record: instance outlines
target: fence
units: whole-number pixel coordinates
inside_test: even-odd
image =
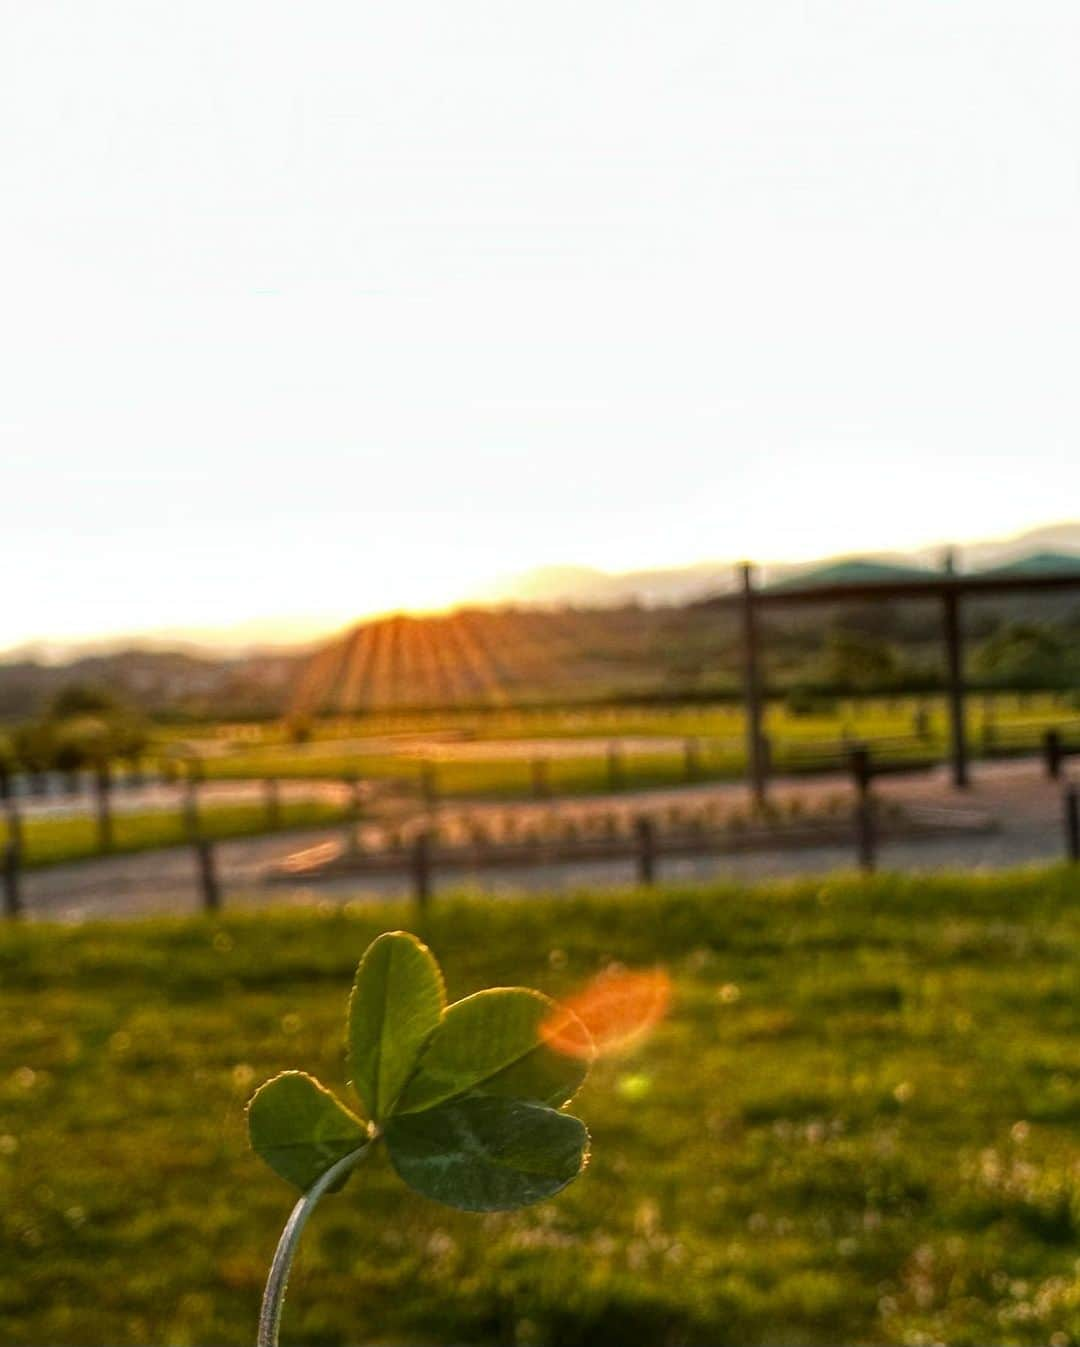
[[[492,843],[478,836],[468,844],[448,845],[426,826],[381,852],[350,849],[347,873],[359,878],[366,874],[398,875],[405,881],[422,912],[434,897],[437,878],[468,870],[503,867],[516,868],[610,860],[632,863],[639,883],[650,886],[659,880],[665,859],[690,856],[734,854],[752,850],[833,846],[850,847],[857,866],[866,874],[875,871],[882,843],[903,837],[948,835],[962,826],[966,831],[985,830],[986,824],[964,824],[932,811],[891,815],[872,792],[874,768],[853,756],[854,799],[833,817],[807,819],[751,814],[736,826],[721,827],[705,813],[673,816],[671,810],[635,816],[628,827],[610,825],[591,836],[567,826],[561,836],[535,837]],[[202,836],[191,841],[196,891],[202,909],[213,915],[225,906],[225,889],[219,873],[216,843]],[[24,915],[21,854],[18,846],[9,843],[0,854],[4,916],[14,919]],[[1066,859],[1080,864],[1080,789],[1069,785],[1062,795]],[[278,876],[295,882],[307,877],[303,863]]]
[[[667,858],[758,850],[831,846],[850,847],[859,869],[869,873],[876,868],[881,843],[894,839],[992,830],[994,822],[974,812],[883,804],[873,789],[874,780],[895,770],[895,765],[877,762],[865,745],[850,749],[847,762],[852,788],[849,796],[832,798],[815,816],[794,800],[786,813],[767,805],[750,813],[723,818],[717,801],[691,806],[679,802],[636,814],[593,808],[576,820],[553,813],[547,819],[522,825],[512,813],[500,832],[472,821],[453,820],[439,825],[420,817],[378,839],[374,847],[354,841],[347,851],[324,845],[290,859],[276,877],[287,882],[332,877],[392,876],[406,883],[421,906],[430,901],[437,876],[478,870],[528,868],[605,861],[631,862],[640,884],[654,884]]]
[[[130,850],[118,836],[118,820],[139,812],[116,810],[117,793],[136,787],[164,787],[174,794],[175,811],[153,801],[139,818],[151,817],[164,825],[170,818],[180,820],[174,836],[166,825],[153,845],[167,846],[197,839],[213,828],[213,814],[204,815],[204,788],[209,784],[198,766],[190,768],[182,777],[164,774],[155,778],[140,772],[138,780],[118,777],[112,763],[103,763],[75,783],[70,773],[37,780],[15,777],[0,766],[0,846],[12,844],[24,858],[35,851],[30,834],[36,826],[89,819],[92,832],[92,849],[72,859]],[[251,814],[236,834],[277,831],[289,823],[282,801],[282,779],[268,778],[257,781],[225,781],[213,783],[228,790],[237,787],[261,787],[252,799],[262,810]],[[345,800],[340,816],[347,821],[358,819],[365,797],[365,785],[356,776],[340,779],[303,778],[291,783],[299,791],[331,786],[340,788]],[[67,801],[88,795],[86,813],[47,814],[27,807],[27,802],[51,798]],[[223,808],[248,805],[248,801],[224,801]],[[40,854],[33,858],[39,861],[51,858]],[[300,826],[308,826],[313,820],[303,819]]]
[[[113,760],[88,770],[14,773],[0,762],[0,804],[29,799],[90,797],[99,818],[103,849],[108,850],[111,803],[120,792],[152,786],[177,786],[188,792],[189,832],[197,830],[198,790],[206,778],[204,762],[194,755],[182,759],[172,756],[153,762],[145,758]],[[603,754],[590,757],[600,770],[588,775],[588,788],[617,792],[653,783],[689,783],[738,777],[745,771],[743,739],[713,735],[689,735],[677,740],[658,740],[658,746],[629,748],[622,739],[613,736]],[[906,733],[874,735],[842,733],[836,738],[806,738],[790,735],[763,734],[762,748],[770,773],[808,774],[843,771],[853,746],[864,743],[873,753],[877,770],[924,770],[941,762],[944,755],[926,721]],[[984,757],[1001,758],[1047,751],[1051,736],[1057,736],[1062,756],[1080,751],[1080,718],[1064,718],[1048,729],[1045,722],[1000,724],[985,715],[978,731]],[[510,793],[540,800],[554,797],[591,755],[567,753],[553,757],[539,754],[519,759],[520,775],[513,790],[512,771],[501,778]],[[495,759],[420,761],[411,788],[430,807],[459,794],[483,794],[483,790],[458,792],[452,789],[454,775],[483,763],[490,767]],[[267,827],[273,829],[281,818],[274,783],[293,778],[271,772],[250,779],[265,781]],[[356,785],[362,757],[354,774],[327,773],[325,779]],[[580,793],[581,786],[569,781],[569,793]]]
[[[767,804],[737,821],[722,821],[712,803],[693,806],[677,803],[635,815],[598,812],[584,824],[567,819],[543,834],[535,828],[521,835],[494,838],[475,828],[472,836],[445,838],[423,817],[373,852],[359,844],[357,826],[364,791],[357,777],[345,778],[350,801],[345,811],[349,874],[397,874],[407,880],[419,904],[430,901],[437,875],[474,868],[535,866],[618,859],[633,863],[640,883],[654,883],[665,858],[785,847],[850,846],[862,871],[874,870],[881,842],[893,836],[954,831],[957,825],[941,814],[908,809],[902,818],[883,809],[872,788],[875,777],[912,768],[909,762],[879,758],[869,745],[847,745],[844,759],[851,777],[852,801],[837,803],[835,798],[815,817],[793,806],[785,816]],[[205,910],[218,911],[224,898],[213,842],[205,834],[199,808],[201,777],[192,773],[182,785],[181,807],[196,864],[198,887]],[[25,909],[22,880],[25,858],[23,821],[10,779],[0,773],[0,800],[7,823],[7,844],[0,848],[0,881],[5,915],[17,918]],[[1080,754],[1080,741],[1067,741],[1062,730],[1048,730],[1043,735],[1043,758],[1047,776],[1058,779],[1069,756]],[[1066,857],[1080,863],[1080,810],[1076,786],[1069,786],[1062,797]],[[103,770],[95,779],[99,840],[104,846],[113,844],[109,801],[116,784],[110,773]],[[281,824],[280,781],[264,780],[262,799],[268,828]],[[688,768],[699,769],[697,759],[688,756]]]
[[[743,775],[745,746],[742,740],[715,736],[687,736],[676,746],[661,740],[656,748],[638,747],[632,752],[621,740],[612,740],[603,754],[522,757],[516,760],[500,760],[500,787],[506,794],[543,801],[562,794],[617,793],[659,784],[676,785],[735,779]],[[846,771],[852,748],[863,743],[872,751],[876,772],[924,772],[945,761],[944,747],[935,747],[934,735],[914,730],[910,733],[821,739],[763,734],[760,741],[766,776],[827,774]],[[432,809],[442,801],[500,793],[468,783],[478,764],[492,768],[496,759],[448,759],[423,761],[417,775],[420,797]],[[1049,733],[1042,722],[1004,727],[984,740],[983,757],[998,759],[1045,753],[1047,733],[1059,735],[1066,752],[1080,752],[1080,720],[1068,720]]]
[[[1070,741],[1066,737],[1066,733],[1060,729],[1055,728],[1046,731],[1043,737],[1042,754],[1047,777],[1053,780],[1060,779],[1064,767],[1069,757],[1080,755],[1080,737]]]
[[[659,810],[627,816],[600,813],[584,825],[568,818],[543,837],[533,828],[496,839],[475,828],[469,837],[443,838],[423,817],[391,836],[387,845],[373,852],[360,847],[357,836],[358,795],[354,795],[346,826],[347,843],[339,852],[349,875],[398,874],[407,879],[416,902],[424,908],[433,895],[436,876],[466,869],[622,860],[633,862],[640,884],[655,883],[663,858],[809,845],[854,845],[856,860],[866,872],[874,868],[879,838],[895,830],[901,820],[883,813],[871,792],[875,770],[868,750],[859,748],[849,756],[856,801],[853,810],[834,800],[818,818],[793,809],[785,816],[768,806],[744,817],[722,819],[719,810],[709,803],[693,809],[676,803]],[[198,812],[190,804],[198,785],[188,784],[184,807],[193,831],[189,834],[202,909],[211,913],[221,910],[224,898],[214,843],[198,831]],[[21,882],[23,853],[20,845],[12,840],[4,850],[2,872],[5,915],[16,918],[23,913]],[[906,831],[938,832],[942,821],[906,818],[902,822]],[[303,865],[286,870],[289,879],[304,877]],[[277,791],[267,791],[267,809],[276,808]]]

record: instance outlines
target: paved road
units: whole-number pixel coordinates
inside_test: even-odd
[[[948,837],[894,842],[882,850],[881,867],[903,870],[994,869],[1061,858],[1063,851],[1060,785],[1046,781],[1037,763],[1010,761],[978,767],[974,786],[963,794],[951,790],[943,771],[883,779],[879,790],[885,798],[952,809],[978,809],[998,819],[999,831],[989,835],[961,834]],[[28,916],[64,920],[195,911],[199,902],[195,863],[190,848],[103,859],[31,872],[24,877],[24,900]],[[323,829],[221,843],[217,847],[219,871],[229,906],[301,904],[404,895],[408,884],[396,876],[330,880],[293,887],[265,882],[266,869],[293,852],[340,836],[340,829]],[[469,815],[496,827],[512,815],[521,825],[530,815],[549,814],[554,807],[568,817],[613,810],[630,814],[671,803],[701,804],[718,800],[733,808],[748,806],[747,792],[742,785],[721,784],[533,804],[444,807],[444,815]],[[663,860],[662,878],[699,879],[721,875],[742,879],[822,873],[853,865],[853,851],[846,847],[827,847]],[[603,861],[455,874],[449,884],[495,894],[568,891],[582,886],[632,882],[630,863]],[[796,797],[808,803],[850,790],[845,778],[822,778],[778,782],[773,793],[779,801]]]

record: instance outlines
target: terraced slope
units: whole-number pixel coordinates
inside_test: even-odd
[[[642,690],[657,686],[666,675],[663,633],[672,620],[670,612],[633,609],[549,612],[523,609],[464,609],[443,615],[416,617],[399,614],[361,624],[316,652],[300,676],[294,705],[296,710],[350,712],[460,706],[499,706],[515,700],[597,696],[610,691]]]

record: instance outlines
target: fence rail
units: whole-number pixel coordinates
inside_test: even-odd
[[[356,756],[352,772],[343,771],[340,763],[324,775],[268,769],[243,777],[215,776],[199,756],[110,760],[95,767],[66,771],[14,770],[0,762],[0,801],[94,798],[104,793],[110,801],[127,792],[159,786],[196,790],[204,783],[280,782],[296,780],[311,784],[378,780],[387,786],[407,787],[430,804],[453,795],[447,785],[458,768],[505,760],[436,758],[415,760],[415,779],[365,775],[363,754]],[[730,777],[741,772],[745,743],[733,736],[696,734],[676,739],[661,736],[655,749],[636,736],[633,748],[615,735],[601,754],[541,753],[519,758],[521,792],[539,800],[559,795],[559,767],[592,758],[602,765],[598,783],[613,792],[635,787],[665,760],[664,778],[692,782]],[[944,762],[944,751],[928,728],[873,736],[844,733],[827,739],[765,733],[761,743],[773,772],[824,772],[844,769],[852,747],[864,742],[874,754],[877,769],[921,770]],[[1045,720],[1002,724],[988,718],[971,726],[986,758],[1044,751],[1047,734],[1059,735],[1064,754],[1080,753],[1080,717],[1064,716],[1048,727]],[[268,814],[274,808],[267,795]]]
[[[906,838],[995,831],[995,821],[978,811],[884,804],[872,789],[874,779],[891,771],[888,764],[878,764],[864,745],[848,752],[853,797],[845,802],[832,801],[815,816],[793,808],[786,815],[768,806],[720,821],[708,804],[691,810],[677,804],[629,815],[606,814],[581,821],[557,816],[501,837],[475,823],[447,829],[420,817],[391,835],[381,835],[374,846],[365,846],[354,832],[346,846],[324,843],[295,855],[279,866],[273,877],[282,882],[340,876],[356,877],[397,875],[411,882],[415,897],[424,904],[430,899],[435,874],[492,869],[515,869],[606,861],[633,862],[640,883],[653,884],[662,858],[815,847],[852,846],[858,866],[866,873],[875,869],[881,842]]]
[[[340,859],[342,874],[399,874],[408,879],[419,902],[429,902],[437,874],[482,868],[515,868],[611,860],[634,862],[640,882],[653,883],[664,858],[815,846],[852,846],[858,865],[867,872],[875,867],[880,844],[893,838],[985,830],[993,824],[973,811],[885,807],[872,791],[875,778],[918,768],[910,760],[882,755],[908,739],[890,738],[859,744],[831,745],[834,765],[848,770],[854,794],[847,803],[834,796],[812,817],[794,801],[786,816],[766,802],[748,815],[720,820],[713,804],[691,806],[675,803],[630,815],[610,813],[582,820],[563,819],[553,828],[528,827],[518,835],[489,836],[475,824],[470,836],[449,838],[430,825],[438,799],[434,786],[426,793],[429,810],[373,849],[362,844],[360,821],[365,785],[355,775],[334,781],[345,790],[346,807],[337,826],[345,826],[345,846],[317,847],[281,869],[280,879],[322,875]],[[6,825],[0,847],[0,885],[5,916],[18,918],[25,910],[22,878],[26,855],[24,822],[11,778],[0,772],[0,816]],[[178,799],[195,859],[198,887],[206,910],[217,911],[225,900],[213,842],[205,833],[205,817],[198,811],[202,773],[192,772],[178,785]],[[1079,721],[1062,728],[1042,729],[1042,755],[1047,777],[1060,779],[1069,756],[1080,755],[1080,737],[1067,737]],[[115,785],[111,772],[101,771],[95,779],[99,845],[103,852],[115,846],[110,798]],[[1080,863],[1080,808],[1076,786],[1067,787],[1062,798],[1067,858]],[[281,779],[265,778],[261,795],[268,829],[281,826]],[[686,756],[687,770],[700,771],[699,739]],[[800,746],[812,752],[823,746],[812,743]]]

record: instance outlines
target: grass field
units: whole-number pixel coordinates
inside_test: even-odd
[[[684,744],[621,750],[614,772],[605,752],[583,744],[580,752],[547,756],[543,767],[544,791],[553,796],[585,796],[609,792],[741,779],[746,772],[742,714],[736,706],[717,704],[695,708],[579,708],[575,710],[403,713],[314,723],[312,743],[298,746],[289,742],[284,724],[204,726],[190,733],[173,728],[161,730],[158,750],[199,752],[205,777],[213,779],[341,779],[352,776],[401,785],[418,797],[429,772],[439,798],[453,800],[522,800],[537,796],[533,757],[527,751],[514,759],[494,750],[485,758],[483,744],[499,740],[505,745],[532,738],[573,742],[587,737],[605,746],[624,737],[695,741],[690,760]],[[831,715],[796,716],[777,702],[770,707],[766,723],[771,738],[773,767],[778,773],[807,774],[845,767],[841,736],[867,741],[880,760],[925,767],[946,753],[946,719],[940,699],[924,699],[926,734],[914,734],[915,698],[842,700]],[[983,700],[973,703],[970,728],[974,750],[1035,751],[1047,725],[1069,725],[1072,740],[1080,742],[1078,723],[1066,699],[1048,693],[1021,697],[1009,693],[993,699],[993,736],[987,741]],[[33,866],[98,856],[96,828],[89,810],[83,818],[26,821],[26,864]],[[151,812],[116,815],[114,852],[142,851],[184,843],[187,834],[179,814]],[[362,747],[366,739],[396,734],[422,734],[440,730],[458,731],[479,742],[479,751],[468,759],[440,758],[435,744],[431,762],[375,744],[370,752]],[[203,813],[206,835],[225,838],[266,833],[265,810],[253,804],[209,807]],[[282,827],[303,827],[339,821],[342,813],[328,804],[291,802],[282,806]],[[7,840],[0,822],[0,846]]]
[[[676,988],[671,1017],[629,1058],[601,1062],[575,1107],[592,1128],[594,1156],[585,1177],[555,1201],[511,1216],[467,1217],[405,1193],[380,1158],[314,1216],[290,1290],[283,1341],[294,1343],[657,1344],[907,1342],[1072,1344],[1080,1339],[1080,1170],[1078,1166],[1080,875],[1061,870],[995,878],[838,880],[748,891],[717,887],[530,902],[437,901],[427,931],[456,997],[483,985],[520,981],[564,994],[613,961],[668,967]],[[0,1244],[0,1338],[11,1343],[250,1343],[263,1273],[293,1196],[246,1151],[242,1105],[258,1081],[283,1067],[307,1067],[341,1088],[343,1008],[354,962],[373,933],[409,921],[408,913],[354,903],[313,912],[77,928],[13,927],[0,934]]]
[[[695,767],[689,771],[683,746],[623,752],[617,777],[611,777],[605,753],[583,746],[580,754],[550,756],[545,770],[551,793],[574,795],[678,784],[688,779],[721,781],[742,778],[746,769],[743,716],[737,706],[717,705],[695,708],[587,708],[559,711],[387,715],[356,721],[339,720],[316,724],[314,742],[298,747],[285,742],[282,726],[261,727],[257,742],[249,732],[223,726],[210,738],[230,749],[204,757],[205,774],[215,778],[288,777],[339,777],[355,772],[372,779],[418,785],[424,766],[416,757],[386,751],[384,744],[365,751],[364,739],[384,735],[456,730],[478,741],[540,739],[692,738],[696,741]],[[882,760],[917,764],[940,760],[947,751],[947,721],[941,699],[924,699],[926,722],[922,733],[915,733],[918,702],[912,698],[841,701],[832,714],[797,716],[778,703],[771,706],[765,723],[777,772],[804,773],[843,766],[843,737],[867,741]],[[988,718],[982,699],[973,699],[968,724],[973,751],[978,755],[1037,750],[1046,727],[1067,724],[1078,739],[1076,712],[1065,700],[1047,693],[1020,698],[1013,694],[995,698]],[[490,759],[476,753],[468,760],[440,757],[437,744],[432,750],[438,792],[448,798],[524,798],[534,793],[532,764],[527,753],[514,761],[493,751]]]
[[[370,780],[401,783],[420,792],[425,774],[431,774],[439,796],[447,799],[510,800],[534,797],[533,761],[527,757],[516,759],[497,758],[469,760],[433,759],[427,763],[405,756],[325,754],[300,757],[285,750],[269,750],[264,753],[216,761],[206,774],[221,779],[249,779],[253,776],[277,775],[283,778],[312,779],[343,777],[352,772]],[[613,776],[606,754],[549,757],[544,767],[547,789],[551,795],[578,796],[685,784],[689,782],[741,780],[745,773],[745,753],[729,744],[699,744],[693,769],[688,768],[685,752],[659,749],[620,752],[617,771]],[[777,772],[809,775],[826,769],[843,770],[847,760],[836,749],[830,753],[810,756],[795,752],[775,751],[772,762]],[[932,749],[914,742],[891,747],[888,760],[928,766],[940,757]]]
[[[64,817],[32,817],[22,820],[23,864],[30,868],[101,856],[96,823],[91,815]],[[113,818],[114,841],[110,855],[130,853],[184,844],[189,840],[183,816],[179,812],[151,811],[135,813],[117,812]],[[202,807],[199,813],[201,835],[215,840],[264,834],[269,830],[265,806],[252,802]],[[342,808],[322,801],[284,801],[279,808],[279,826],[281,830],[318,826],[342,820]],[[7,843],[7,825],[0,821],[0,848]]]
[[[560,707],[385,712],[311,720],[307,726],[313,742],[387,735],[422,735],[439,731],[457,731],[478,739],[494,739],[705,735],[740,738],[744,731],[743,712],[738,700],[646,706],[589,704]],[[838,697],[827,712],[795,715],[783,699],[769,701],[766,727],[779,737],[836,738],[846,726],[852,732],[876,735],[911,733],[919,707],[925,708],[933,731],[943,732],[947,708],[943,695]],[[987,713],[999,728],[1048,724],[1078,715],[1075,695],[1051,692],[1013,693],[969,694],[970,729],[978,738]],[[282,720],[248,724],[218,724],[163,727],[156,733],[164,744],[201,739],[257,748],[289,745],[289,726]]]

